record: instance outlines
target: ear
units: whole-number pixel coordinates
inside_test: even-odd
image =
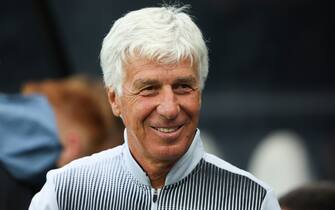
[[[79,133],[78,133],[74,131],[69,131],[66,137],[66,140],[69,147],[73,156],[79,156],[82,152],[83,148],[82,147],[82,141],[80,136]]]
[[[65,138],[63,141],[63,147],[59,160],[58,159],[57,166],[59,167],[63,166],[68,163],[75,159],[79,158],[83,156],[83,148],[81,140],[79,135],[78,134],[78,133],[71,131],[70,131],[63,137]]]
[[[120,98],[112,88],[109,88],[108,91],[108,100],[110,104],[114,115],[119,117],[121,114],[121,108],[120,110],[121,105],[120,102]]]

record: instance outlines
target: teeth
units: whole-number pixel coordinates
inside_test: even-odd
[[[176,131],[178,128],[179,127],[174,127],[176,128],[156,128],[157,130],[165,133],[168,133]]]

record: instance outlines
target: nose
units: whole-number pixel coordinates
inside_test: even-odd
[[[171,87],[166,87],[161,90],[159,103],[157,107],[157,111],[160,116],[165,119],[172,120],[170,119],[175,119],[178,115],[180,111],[180,107],[177,99],[176,96]]]

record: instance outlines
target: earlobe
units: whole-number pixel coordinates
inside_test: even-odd
[[[111,87],[108,91],[108,100],[112,109],[113,113],[115,116],[119,116],[121,115],[120,104],[119,97]]]

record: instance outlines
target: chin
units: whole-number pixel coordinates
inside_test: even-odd
[[[156,155],[157,159],[159,159],[163,161],[175,161],[177,160],[187,152],[188,148],[188,146],[183,146],[177,145],[179,146],[174,145],[172,146],[163,146],[164,148],[157,150],[156,151]]]

